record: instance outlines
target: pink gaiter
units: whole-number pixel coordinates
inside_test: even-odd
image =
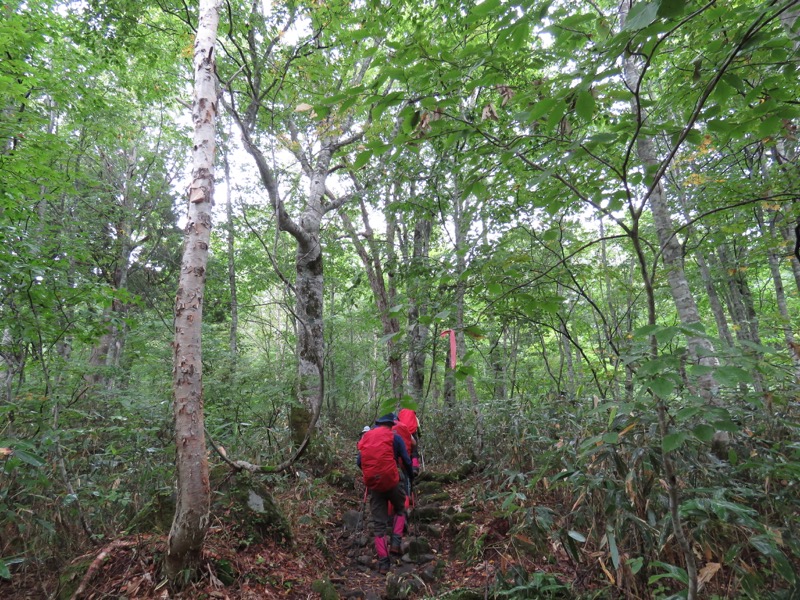
[[[393,525],[393,529],[392,533],[394,535],[402,537],[404,530],[405,523],[406,519],[405,515],[396,515]]]
[[[375,536],[374,541],[375,547],[377,554],[379,560],[388,558],[389,554],[386,539],[382,536]]]

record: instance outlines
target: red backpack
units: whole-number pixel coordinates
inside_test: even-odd
[[[399,413],[398,418],[399,422],[405,424],[409,431],[412,435],[418,430],[419,422],[416,414],[412,409],[403,408]]]
[[[412,449],[412,435],[407,426],[401,421],[399,421],[394,424],[393,431],[399,435],[404,442],[406,447],[407,452],[410,456]]]
[[[374,491],[383,492],[390,490],[399,483],[399,475],[394,456],[393,440],[395,435],[390,427],[378,426],[363,435],[357,446],[361,456],[361,466],[364,482],[367,488]]]

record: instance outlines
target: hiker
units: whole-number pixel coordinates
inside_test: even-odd
[[[400,436],[404,443],[409,457],[411,457],[416,443],[408,426],[402,421],[398,419],[393,425],[392,429],[396,434]],[[413,467],[413,459],[412,461],[412,469]]]
[[[392,428],[393,432],[400,436],[404,443],[408,454],[412,462],[412,471],[415,477],[419,469],[414,470],[413,463],[413,454],[415,451],[416,441],[413,437],[407,425],[398,418]],[[407,513],[413,507],[413,501],[411,483],[411,479],[406,479],[404,490],[406,496],[405,505]],[[397,467],[402,467],[399,463]],[[391,514],[391,506],[390,513]]]
[[[412,442],[409,451],[412,462],[413,472],[415,476],[419,473],[420,468],[419,447],[419,438],[420,434],[419,427],[419,421],[415,411],[405,408],[398,413],[398,421],[403,424],[410,434]]]
[[[390,565],[389,554],[401,554],[401,542],[406,520],[405,503],[405,480],[413,481],[413,471],[411,461],[402,438],[391,429],[397,420],[393,412],[376,419],[374,428],[364,434],[358,445],[357,465],[361,468],[365,485],[370,493],[370,506],[374,527],[374,543],[378,558],[378,571],[382,574],[388,572]],[[389,518],[389,504],[391,504],[394,513],[390,540],[385,536]],[[404,477],[401,476],[398,464],[402,466]]]

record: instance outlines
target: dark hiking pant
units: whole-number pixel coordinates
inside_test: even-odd
[[[391,545],[399,547],[400,541],[405,523],[405,497],[403,480],[393,488],[385,492],[370,491],[370,507],[374,526],[375,546],[379,560],[387,559],[389,554],[389,547],[385,538],[387,527],[389,523],[389,502],[394,509],[394,515],[391,534],[392,534]]]

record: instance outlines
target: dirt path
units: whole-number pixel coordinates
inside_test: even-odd
[[[225,512],[215,514],[205,543],[203,577],[181,593],[169,593],[160,573],[160,558],[165,550],[165,534],[145,534],[106,540],[106,544],[58,570],[36,569],[15,573],[11,582],[0,581],[0,599],[16,600],[41,598],[70,599],[77,588],[82,591],[75,600],[125,597],[131,600],[216,599],[223,600],[310,599],[416,600],[426,598],[460,600],[492,598],[499,582],[531,590],[531,573],[541,578],[549,591],[574,578],[574,574],[563,575],[565,562],[553,559],[552,551],[511,526],[482,491],[489,484],[478,477],[442,483],[431,472],[417,484],[417,503],[411,513],[400,557],[394,557],[389,574],[378,574],[368,507],[362,506],[363,488],[320,487],[319,479],[313,486],[287,488],[275,500],[289,515],[295,535],[291,543],[265,539],[256,541],[242,531],[242,519]],[[571,598],[549,592],[528,597]]]
[[[507,571],[517,566],[526,572],[543,568],[528,557],[509,555],[509,524],[506,519],[493,517],[490,506],[469,497],[468,490],[475,482],[459,481],[445,485],[424,476],[416,487],[416,505],[410,512],[409,523],[402,547],[403,555],[392,557],[392,568],[386,576],[378,573],[368,506],[343,512],[340,526],[340,532],[335,541],[336,553],[348,558],[346,565],[331,582],[339,597],[344,599],[397,600],[438,597],[447,593],[447,599],[485,598],[486,593],[495,582],[499,570]]]

